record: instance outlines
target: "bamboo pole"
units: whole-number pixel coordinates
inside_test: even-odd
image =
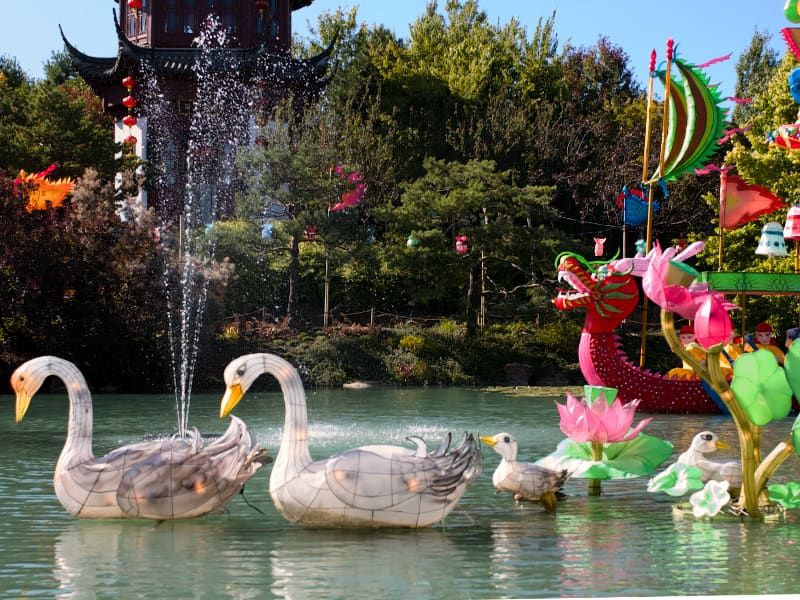
[[[668,130],[670,86],[671,82],[671,63],[673,58],[674,40],[669,36],[666,46],[666,63],[664,107],[662,120],[661,143],[659,151],[659,160],[656,183],[663,175],[665,148]],[[648,211],[645,255],[650,252],[652,241],[652,221],[655,183],[651,181],[648,191]],[[646,351],[646,344],[648,299],[644,295],[642,306],[642,325],[640,355],[640,367],[644,367]],[[652,76],[650,82],[650,97],[648,101],[648,123],[646,130],[649,126],[649,107],[652,100]],[[654,51],[651,55],[651,72],[655,72]],[[643,181],[647,180],[647,175],[645,171]]]
[[[647,93],[646,122],[643,159],[642,182],[647,181],[649,166],[649,159],[652,118],[653,96],[653,81],[655,77],[656,52],[653,48],[650,56],[648,88]],[[625,215],[623,215],[623,224],[624,220]]]
[[[722,271],[723,255],[723,224],[725,215],[726,205],[727,175],[727,170],[723,164],[720,174],[720,211],[719,234],[718,265],[718,271]]]

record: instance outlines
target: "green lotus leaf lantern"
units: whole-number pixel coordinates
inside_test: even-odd
[[[775,484],[768,486],[769,496],[770,500],[779,503],[786,508],[791,509],[796,509],[800,508],[800,483],[794,482],[790,482],[785,484]]]
[[[791,409],[791,400],[793,392],[785,373],[776,360],[773,354],[765,350],[758,350],[751,353],[745,353],[736,360],[734,366],[734,378],[730,386],[739,404],[750,421],[755,425],[762,426],[774,420],[786,417]]]

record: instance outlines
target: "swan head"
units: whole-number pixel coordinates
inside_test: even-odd
[[[690,448],[693,452],[703,454],[711,453],[720,449],[730,449],[729,445],[718,438],[716,434],[710,431],[704,431],[697,434],[693,439]]]
[[[255,380],[266,371],[264,361],[271,355],[259,354],[247,354],[239,357],[231,361],[224,370],[223,378],[226,386],[226,390],[220,405],[220,417],[224,419],[238,404]]]
[[[502,432],[492,436],[480,437],[481,441],[488,445],[504,459],[508,461],[515,461],[518,449],[518,445],[514,436],[509,433]]]
[[[31,399],[38,391],[48,376],[53,374],[53,362],[56,357],[42,356],[28,361],[19,366],[12,374],[10,381],[13,390],[16,396],[16,422],[18,423],[22,421],[30,405]]]

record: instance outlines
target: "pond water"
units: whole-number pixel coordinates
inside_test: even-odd
[[[14,424],[13,396],[0,396],[7,413],[0,427],[0,597],[109,598],[483,598],[586,596],[644,596],[800,593],[800,516],[793,510],[779,523],[705,522],[673,517],[670,497],[646,493],[647,479],[604,482],[601,497],[587,497],[585,480],[568,481],[556,515],[546,514],[538,504],[518,507],[508,494],[495,494],[490,477],[500,458],[484,445],[484,474],[469,487],[460,503],[443,524],[424,529],[343,530],[309,529],[288,523],[275,511],[268,494],[269,464],[259,472],[223,514],[174,522],[77,520],[65,512],[54,495],[51,475],[64,439],[67,416],[66,395],[36,395],[22,424]],[[457,438],[466,430],[485,436],[506,430],[518,437],[522,459],[533,460],[551,452],[562,438],[553,401],[564,401],[564,396],[530,398],[477,390],[421,388],[415,389],[309,390],[310,450],[316,460],[352,446],[383,442],[405,445],[405,435],[420,435],[434,448],[448,430]],[[95,396],[95,454],[151,436],[176,430],[174,398],[167,396]],[[278,392],[250,393],[235,410],[253,429],[274,458],[283,426],[283,399]],[[727,417],[656,415],[645,432],[673,441],[678,454],[697,432],[708,428],[735,445],[735,429]],[[228,423],[217,418],[220,396],[194,395],[189,422],[205,434],[221,433]],[[762,448],[768,452],[792,424],[791,417],[765,427]],[[776,482],[800,480],[800,460],[792,456],[772,479]]]

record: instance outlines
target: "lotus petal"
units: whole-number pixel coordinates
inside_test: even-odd
[[[708,517],[712,517],[719,513],[722,508],[730,501],[730,494],[728,493],[729,481],[722,481],[712,480],[707,483],[703,489],[693,494],[690,498],[690,502],[693,508],[693,513],[696,518]]]

